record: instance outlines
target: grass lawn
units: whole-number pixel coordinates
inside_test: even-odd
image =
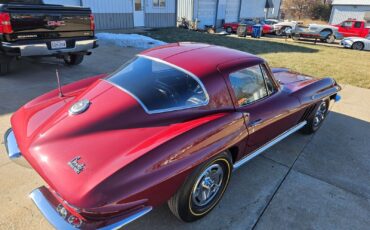
[[[313,42],[295,42],[290,39],[286,40],[281,38],[263,38],[259,39],[247,38],[239,38],[235,36],[229,36],[215,35],[199,32],[190,31],[174,28],[168,28],[152,31],[148,31],[145,35],[167,42],[193,41],[224,46],[255,54],[264,58],[268,61],[271,67],[285,67],[303,73],[314,76],[321,77],[330,76],[334,78],[340,83],[347,84],[370,89],[370,51],[358,51],[321,44],[314,45]]]

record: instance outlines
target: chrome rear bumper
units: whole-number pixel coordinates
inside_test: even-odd
[[[3,42],[2,45],[3,49],[10,50],[20,50],[16,52],[21,56],[49,56],[61,54],[66,53],[74,53],[86,51],[93,49],[97,47],[97,39],[89,39],[87,40],[76,40],[73,47],[69,48],[57,49],[52,49],[48,46],[47,42],[27,44],[18,44]]]
[[[30,193],[30,197],[33,201],[40,211],[53,227],[54,226],[56,229],[71,230],[80,229],[75,227],[68,223],[66,219],[64,218],[57,212],[56,207],[57,203],[53,202],[48,199],[51,195],[47,188],[43,187],[39,187],[41,188],[36,189]],[[98,229],[103,230],[118,229],[122,227],[143,216],[152,210],[152,207],[146,207],[117,222]],[[84,225],[82,225],[81,228],[84,229]]]

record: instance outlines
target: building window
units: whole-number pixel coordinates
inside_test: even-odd
[[[153,7],[165,7],[166,5],[166,0],[153,0]]]

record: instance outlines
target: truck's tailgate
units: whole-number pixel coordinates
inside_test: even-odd
[[[10,14],[13,33],[8,35],[5,39],[9,41],[23,40],[40,38],[41,39],[53,39],[58,38],[79,37],[94,36],[94,32],[91,26],[91,11],[89,8],[73,7],[67,7],[59,5],[24,5],[10,4],[3,10]]]

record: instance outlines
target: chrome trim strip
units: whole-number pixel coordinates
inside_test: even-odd
[[[303,127],[307,124],[307,121],[304,121],[298,124],[281,134],[277,137],[270,141],[266,144],[253,152],[240,160],[234,164],[234,168],[233,169],[234,171],[238,169],[243,165],[251,160],[255,157],[259,155],[263,152],[279,142],[284,139],[290,135],[294,133]]]
[[[76,228],[71,225],[57,213],[56,209],[53,206],[44,195],[42,191],[46,189],[45,187],[41,187],[36,189],[31,192],[29,196],[49,223],[57,229],[70,230],[76,230]],[[100,230],[106,230],[115,229],[113,230],[119,229],[128,224],[143,216],[152,210],[152,207],[149,206],[130,216],[117,222],[107,226],[97,229]]]
[[[204,85],[200,79],[197,76],[190,72],[186,70],[171,63],[165,61],[161,59],[155,58],[148,56],[140,54],[137,55],[137,56],[167,65],[187,74],[191,77],[201,86],[204,93],[206,97],[206,101],[200,104],[192,106],[185,106],[175,107],[167,109],[151,110],[148,109],[140,99],[130,92],[122,87],[112,82],[107,79],[101,79],[104,81],[120,89],[131,96],[142,106],[146,113],[151,114],[156,114],[160,113],[169,112],[187,109],[195,108],[208,105],[210,98],[208,93]]]
[[[75,47],[71,48],[57,49],[53,50],[49,49],[46,43],[29,44],[21,45],[14,44],[10,43],[5,43],[7,42],[2,43],[2,46],[11,49],[16,48],[20,49],[21,56],[41,56],[46,55],[44,56],[63,53],[77,52],[86,51],[94,48],[94,43],[98,40],[96,39],[89,39],[87,40],[79,40],[75,42]],[[59,39],[62,40],[64,39]]]
[[[15,163],[19,165],[27,168],[31,168],[30,164],[28,163],[24,157],[22,157],[22,154],[18,146],[14,133],[12,129],[8,129],[10,130],[7,130],[4,136],[4,143],[7,151],[7,155],[11,161],[12,160]]]

